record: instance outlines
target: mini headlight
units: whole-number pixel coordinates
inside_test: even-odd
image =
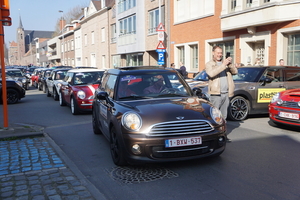
[[[139,130],[142,124],[142,122],[141,118],[137,113],[131,112],[127,112],[122,116],[122,120],[121,121],[123,126],[127,129],[131,131],[135,131]]]
[[[22,79],[22,83],[26,83],[27,80],[26,79]]]
[[[211,107],[211,114],[212,118],[217,124],[221,124],[223,122],[223,118],[220,110],[214,107]]]
[[[79,92],[78,90],[77,97],[80,99],[84,99],[85,97],[86,96],[84,91],[80,90]]]
[[[272,103],[276,102],[279,98],[279,93],[275,93],[277,94],[273,95],[271,102]]]
[[[62,84],[61,83],[57,83],[57,87],[60,88]]]

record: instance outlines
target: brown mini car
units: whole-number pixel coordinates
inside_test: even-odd
[[[105,72],[99,87],[95,92],[92,109],[92,119],[93,129],[95,134],[102,134],[109,140],[112,158],[116,165],[120,165],[133,164],[139,162],[163,162],[193,159],[211,156],[218,156],[225,150],[226,142],[226,126],[225,121],[221,116],[220,111],[212,106],[208,101],[197,97],[182,77],[173,69],[166,69],[162,67],[147,67],[125,67],[117,69],[111,69]]]

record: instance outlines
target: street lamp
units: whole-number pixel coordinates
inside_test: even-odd
[[[61,22],[60,23],[61,27],[59,28],[61,28],[62,38],[62,44],[63,44],[61,48],[63,49],[61,49],[62,51],[62,59],[61,63],[63,66],[64,58],[64,44],[65,46],[64,41],[64,35],[63,30],[64,26],[63,28],[64,24],[63,23],[63,11],[61,10],[58,11],[61,13]]]
[[[30,34],[26,34],[29,36],[29,40],[30,46],[31,55],[32,59],[31,57],[32,61],[32,66],[33,64],[33,58],[32,49],[31,38]]]

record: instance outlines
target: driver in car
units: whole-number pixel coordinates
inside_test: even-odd
[[[152,78],[152,85],[148,86],[150,87],[145,88],[143,92],[144,92],[144,94],[160,93],[161,92],[166,88],[164,84],[164,79],[162,75],[157,75]]]

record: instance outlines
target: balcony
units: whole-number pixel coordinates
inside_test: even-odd
[[[245,28],[249,27],[266,25],[271,24],[295,20],[299,19],[300,1],[293,2],[291,1],[283,1],[279,2],[268,3],[257,6],[246,7],[245,9],[235,9],[235,11],[220,16],[221,20],[221,29],[223,32],[236,30]]]

